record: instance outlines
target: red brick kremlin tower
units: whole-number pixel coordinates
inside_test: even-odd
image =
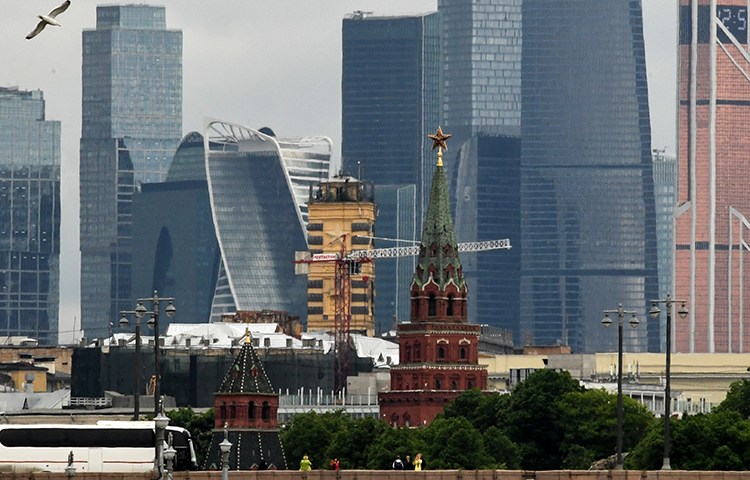
[[[225,432],[232,445],[229,457],[229,470],[283,469],[287,469],[287,463],[279,436],[277,416],[279,401],[279,396],[274,390],[261,362],[251,343],[250,333],[248,332],[241,350],[226,374],[218,391],[215,395],[215,422],[212,443],[205,461],[204,470],[212,470],[221,469],[221,454],[219,445],[224,439]]]
[[[438,128],[437,134],[428,136],[433,139],[433,149],[438,148],[437,168],[433,176],[429,204],[426,216],[418,261],[410,289],[411,301],[410,322],[398,325],[397,332],[399,343],[400,364],[391,368],[390,391],[379,394],[381,419],[395,426],[417,426],[429,424],[446,405],[464,391],[474,388],[485,390],[487,386],[487,367],[478,363],[479,325],[469,324],[467,318],[467,290],[458,253],[450,206],[449,192],[442,162],[442,151],[450,135]]]

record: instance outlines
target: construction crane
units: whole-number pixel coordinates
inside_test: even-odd
[[[351,314],[351,275],[361,272],[361,264],[370,262],[378,258],[392,258],[419,255],[420,245],[401,247],[379,248],[346,252],[346,238],[348,234],[344,233],[336,241],[340,242],[341,247],[339,253],[329,253],[313,254],[310,258],[296,260],[295,263],[307,263],[330,262],[334,263],[334,287],[335,307],[334,324],[335,392],[341,392],[345,387],[349,369],[349,362],[351,351],[351,338],[350,334]],[[458,243],[458,252],[477,252],[511,248],[510,238],[487,241]]]

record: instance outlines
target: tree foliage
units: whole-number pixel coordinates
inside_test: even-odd
[[[167,412],[166,414],[170,419],[170,424],[184,428],[190,432],[193,439],[198,465],[202,465],[210,447],[213,435],[213,431],[215,419],[214,410],[210,409],[203,413],[195,413],[191,407],[185,407]]]

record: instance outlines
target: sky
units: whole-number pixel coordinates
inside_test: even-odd
[[[385,15],[419,13],[436,10],[436,0],[213,0],[209,2],[182,0],[140,1],[134,3],[166,6],[167,28],[183,30],[183,132],[200,131],[205,117],[224,120],[254,128],[269,126],[280,136],[325,135],[333,139],[335,152],[340,152],[341,21],[346,14],[359,10]],[[46,119],[62,121],[61,210],[60,342],[72,342],[77,335],[74,325],[80,314],[80,287],[78,150],[81,128],[81,31],[95,28],[96,5],[118,3],[77,0],[57,19],[63,27],[48,27],[30,42],[24,38],[37,24],[37,14],[50,12],[61,0],[25,0],[18,2],[3,1],[3,14],[0,18],[0,86],[43,91],[46,102]],[[675,153],[677,0],[642,0],[652,129],[652,147]]]

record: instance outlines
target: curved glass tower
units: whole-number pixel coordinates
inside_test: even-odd
[[[641,5],[640,1],[560,0],[524,0],[523,7],[521,213],[521,341],[525,344],[569,343],[576,353],[617,350],[617,335],[600,324],[604,309],[616,308],[621,303],[626,309],[646,313],[658,293],[654,187],[652,172],[651,139]],[[645,321],[636,329],[627,328],[626,351],[659,350],[659,324]]]
[[[272,135],[235,124],[214,120],[206,120],[204,140],[206,173],[215,229],[221,252],[221,265],[211,313],[212,319],[217,320],[222,313],[240,310],[287,310],[290,314],[304,317],[306,310],[306,277],[294,275],[295,251],[307,251],[306,230],[306,201],[309,196],[309,185],[317,184],[323,175],[328,176],[327,167],[330,163],[331,141],[324,137],[308,137],[290,140],[278,140]]]

